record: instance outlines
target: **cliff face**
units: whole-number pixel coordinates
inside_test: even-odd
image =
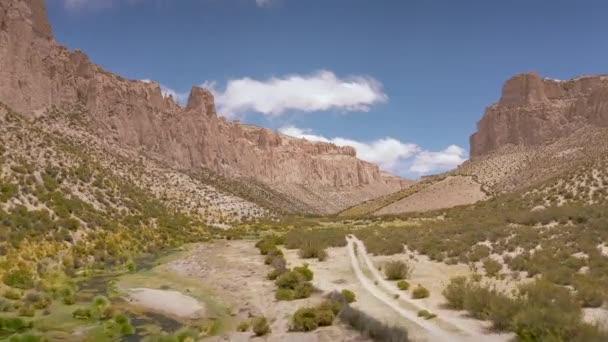
[[[564,81],[541,79],[539,75],[535,73],[515,75],[505,83],[499,102],[489,107],[477,125],[477,132],[470,137],[471,153],[472,157],[483,155],[508,144],[529,146],[545,143],[568,135],[581,128],[589,126],[608,126],[608,76],[586,76]]]
[[[381,173],[377,166],[357,159],[353,148],[290,138],[268,129],[244,125],[217,117],[212,95],[206,90],[196,87],[192,88],[187,106],[183,108],[170,97],[163,97],[158,83],[127,80],[105,70],[91,62],[85,54],[79,51],[69,51],[55,42],[48,20],[43,0],[3,0],[0,4],[0,100],[21,114],[33,117],[43,115],[50,106],[68,110],[77,106],[83,109],[92,120],[95,132],[120,143],[153,155],[175,167],[193,171],[202,166],[229,177],[253,178],[307,202],[317,202],[326,195],[344,197],[336,199],[345,206],[397,190],[407,184]]]

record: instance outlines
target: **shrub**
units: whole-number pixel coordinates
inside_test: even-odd
[[[275,269],[273,270],[267,274],[267,279],[271,280],[275,280],[281,275],[285,273],[287,271],[284,269]]]
[[[34,275],[32,271],[19,268],[21,269],[15,269],[8,272],[4,274],[3,278],[3,282],[7,285],[11,287],[22,289],[30,289],[34,287]]]
[[[83,320],[87,320],[91,319],[93,315],[90,309],[86,308],[78,308],[72,312],[72,317],[76,319]]]
[[[279,288],[285,288],[295,290],[296,286],[302,282],[306,281],[304,277],[301,273],[292,271],[287,271],[279,276],[275,281],[275,285]]]
[[[335,294],[330,296],[331,298],[322,302],[318,307],[320,309],[333,311],[334,315],[338,315],[339,313],[346,304],[346,299],[339,293],[335,292]]]
[[[452,309],[459,310],[464,310],[464,300],[466,293],[468,289],[468,285],[466,277],[461,276],[451,278],[449,283],[444,289],[442,293],[447,301],[447,305]]]
[[[4,318],[0,317],[0,333],[17,333],[31,328],[33,323],[28,322],[21,318]]]
[[[315,329],[320,326],[328,326],[332,324],[335,316],[332,310],[321,307],[315,308],[301,308],[296,311],[293,316],[291,322],[290,326],[290,330],[295,331],[311,331]]]
[[[491,258],[485,258],[483,261],[483,265],[487,276],[492,277],[493,277],[497,276],[500,271],[503,267],[501,263]]]
[[[397,286],[400,290],[405,291],[407,291],[409,289],[410,285],[407,281],[403,280],[401,280],[397,282]]]
[[[407,331],[399,327],[390,326],[359,310],[347,305],[340,311],[339,318],[344,322],[354,329],[360,332],[364,336],[366,336],[376,341],[401,342],[405,342],[409,341],[408,335]]]
[[[417,315],[418,317],[422,317],[427,320],[438,317],[437,316],[437,315],[432,313],[427,310],[420,310]]]
[[[278,288],[275,293],[275,299],[281,301],[290,301],[295,299],[295,291],[291,289],[283,288]]]
[[[299,308],[294,314],[290,326],[290,330],[295,331],[312,331],[316,329],[319,325],[317,318],[317,310],[314,308]]]
[[[576,297],[583,307],[601,307],[605,299],[605,291],[599,283],[585,277],[578,277],[575,282],[576,293]]]
[[[352,303],[356,301],[356,297],[355,293],[347,289],[343,289],[341,292],[342,295],[344,299],[347,303]]]
[[[406,262],[400,261],[391,261],[386,263],[384,267],[384,271],[385,275],[388,280],[399,280],[407,278],[410,276],[412,270],[410,266]]]
[[[21,299],[23,295],[21,291],[14,289],[7,289],[3,294],[4,297],[8,299],[15,300],[19,300]]]
[[[428,289],[420,285],[418,285],[412,292],[412,298],[415,299],[420,299],[429,297],[430,294]]]
[[[327,259],[327,253],[322,245],[310,243],[306,243],[300,247],[298,254],[301,258],[305,259],[316,258],[320,261],[323,261]]]
[[[31,305],[27,304],[26,304],[24,305],[23,305],[19,308],[18,313],[19,316],[30,317],[34,317],[35,315],[35,310]]]
[[[253,320],[252,325],[252,329],[256,336],[263,336],[267,334],[271,331],[269,324],[266,318],[267,317],[260,316],[262,317],[255,317]]]
[[[250,326],[250,323],[247,321],[242,321],[237,327],[237,331],[241,332],[245,332],[249,330]]]
[[[310,270],[307,264],[304,265],[299,267],[295,267],[293,270],[293,271],[298,273],[301,274],[306,281],[312,281],[314,276],[313,272]]]
[[[297,299],[301,299],[310,297],[314,289],[311,283],[307,282],[303,282],[298,284],[294,290],[294,298]]]

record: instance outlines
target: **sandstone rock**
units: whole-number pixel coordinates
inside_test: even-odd
[[[584,76],[565,81],[542,79],[535,73],[529,73],[515,76],[506,82],[499,102],[489,107],[477,125],[477,132],[472,135],[470,141],[472,158],[481,156],[508,144],[528,146],[543,144],[568,135],[581,128],[591,126],[608,126],[608,76]]]
[[[106,71],[94,63],[81,51],[70,51],[55,43],[47,17],[43,0],[3,0],[0,4],[0,100],[19,113],[29,116],[44,115],[47,109],[55,107],[66,113],[83,111],[90,120],[92,130],[100,136],[111,138],[124,145],[150,155],[179,169],[194,171],[202,167],[228,177],[260,181],[277,191],[288,194],[324,212],[335,211],[368,199],[395,191],[408,184],[392,176],[383,175],[376,165],[356,159],[354,148],[291,138],[265,128],[243,125],[217,117],[212,94],[208,90],[193,86],[187,105],[183,108],[170,97],[164,97],[158,83],[128,80]]]

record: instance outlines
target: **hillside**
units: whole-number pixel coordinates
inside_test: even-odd
[[[56,43],[47,16],[43,0],[11,0],[0,3],[0,100],[17,113],[29,118],[47,116],[52,108],[54,113],[70,113],[77,111],[87,117],[87,131],[95,136],[103,137],[185,173],[199,173],[204,170],[242,184],[257,183],[255,188],[245,185],[251,198],[256,199],[256,188],[264,188],[258,197],[267,198],[270,192],[280,199],[276,204],[285,210],[308,213],[328,214],[366,200],[396,191],[406,185],[392,176],[386,177],[376,165],[357,159],[353,148],[291,138],[270,130],[229,121],[217,115],[211,92],[193,86],[186,106],[182,107],[170,96],[164,97],[158,83],[129,80],[105,70],[88,59],[87,55],[80,51],[71,51]],[[282,206],[285,201],[294,205]]]
[[[572,172],[603,158],[608,151],[608,130],[605,119],[608,110],[605,93],[608,86],[605,76],[586,76],[567,81],[542,80],[536,73],[515,76],[505,83],[500,101],[489,107],[478,125],[479,131],[471,136],[471,158],[455,170],[444,174],[424,179],[411,188],[357,205],[341,212],[341,216],[398,214],[405,212],[433,210],[474,203],[500,194],[512,192],[536,185],[556,177],[566,177]],[[564,179],[568,183],[576,183],[574,179]]]

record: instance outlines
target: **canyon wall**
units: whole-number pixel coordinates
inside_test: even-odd
[[[529,146],[547,143],[569,135],[581,128],[591,126],[608,126],[608,76],[584,76],[565,81],[548,79],[543,79],[536,73],[527,73],[514,76],[504,84],[500,100],[486,110],[482,118],[477,124],[477,132],[470,137],[471,154],[472,158],[486,154],[508,144]]]
[[[354,148],[292,138],[268,129],[240,124],[217,116],[213,96],[205,89],[193,87],[187,105],[183,108],[170,97],[164,97],[158,83],[129,80],[107,71],[90,61],[86,54],[77,50],[71,51],[55,42],[43,0],[3,0],[0,4],[0,100],[17,112],[30,117],[45,115],[50,107],[55,107],[67,113],[78,108],[88,115],[96,133],[156,157],[175,167],[191,171],[204,167],[225,176],[260,181],[279,191],[314,205],[324,212],[331,211],[398,190],[409,183],[381,172],[376,165],[357,159]],[[333,206],[323,201],[334,201]]]

